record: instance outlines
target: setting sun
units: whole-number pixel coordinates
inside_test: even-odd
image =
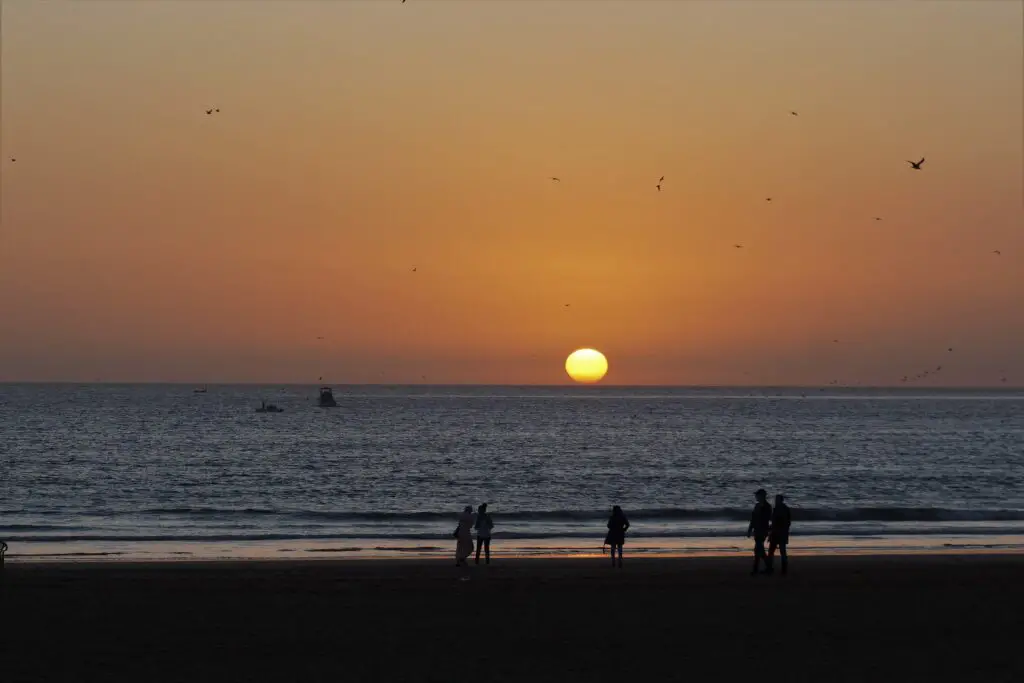
[[[587,348],[577,350],[569,355],[565,363],[565,368],[568,375],[577,382],[584,383],[594,383],[599,381],[607,374],[608,364],[604,355],[596,350]]]

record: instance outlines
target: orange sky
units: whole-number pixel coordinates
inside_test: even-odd
[[[1024,141],[1021,2],[552,1],[386,0],[319,2],[52,2],[4,0],[2,8],[2,206],[0,212],[0,380],[173,381],[336,382],[565,383],[564,358],[574,347],[593,346],[608,354],[611,384],[887,384],[942,363],[944,372],[926,385],[1024,385]],[[924,171],[911,171],[904,160],[924,155]]]

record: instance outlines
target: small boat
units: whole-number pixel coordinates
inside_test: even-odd
[[[255,409],[257,413],[279,413],[283,412],[283,408],[278,407],[273,404],[266,404],[265,401],[261,401],[261,406]]]
[[[338,403],[334,400],[332,389],[329,387],[321,387],[319,391],[318,406],[321,407],[337,407]]]
[[[193,390],[193,393],[199,394],[203,394],[207,393],[207,388],[205,387],[201,387],[203,388],[197,388]]]

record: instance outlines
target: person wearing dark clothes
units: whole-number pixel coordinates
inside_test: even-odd
[[[786,575],[788,562],[787,553],[791,516],[789,507],[785,504],[783,495],[779,494],[775,496],[775,506],[772,514],[767,561],[768,573],[773,572],[773,561],[776,548],[778,548],[781,561],[781,575]]]
[[[625,534],[630,526],[629,522],[619,505],[615,505],[607,524],[608,532],[605,539],[605,544],[610,545],[610,552],[613,568],[616,563],[616,548],[618,553],[618,567],[621,568],[623,563],[623,549]]]
[[[767,493],[763,488],[755,492],[756,504],[753,510],[747,534],[748,539],[753,532],[755,544],[754,549],[754,563],[751,575],[757,575],[760,561],[763,559],[766,573],[770,570],[770,563],[765,551],[764,541],[769,532],[772,518],[772,508],[766,499]]]
[[[481,550],[485,551],[486,564],[490,563],[490,547],[491,535],[494,525],[490,515],[487,512],[487,504],[483,503],[478,508],[475,526],[477,533],[477,542],[475,560],[475,564],[480,564]]]

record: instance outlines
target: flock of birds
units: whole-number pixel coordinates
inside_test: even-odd
[[[904,375],[900,380],[901,384],[925,379],[942,371],[943,365],[938,365],[931,369],[924,370],[915,374]],[[926,159],[923,155],[918,161],[906,160],[911,170],[921,171]],[[221,113],[220,107],[209,107],[204,110],[207,116],[212,116]],[[661,175],[655,184],[656,191],[660,193],[666,178],[665,174]],[[549,180],[554,183],[562,183],[561,177],[556,176],[549,176]],[[744,244],[736,243],[731,246],[735,249],[744,249]],[[998,257],[1002,255],[1002,250],[996,249],[991,252]],[[788,113],[794,117],[799,117],[799,112],[792,110]],[[839,380],[833,380],[828,383],[835,386],[840,384]],[[884,220],[879,216],[873,216],[871,220],[878,221]],[[764,202],[771,203],[773,197],[766,197]],[[18,158],[11,156],[9,161],[15,163]],[[414,265],[411,270],[415,274],[419,269]],[[1000,381],[1004,383],[1008,380],[1004,375]],[[566,302],[563,308],[568,308],[572,305]],[[316,340],[323,340],[324,336],[318,336]],[[947,352],[952,352],[954,348],[950,347]],[[833,340],[833,343],[839,343],[839,340]],[[400,0],[404,4],[406,0]]]
[[[942,371],[943,367],[941,363],[932,369],[927,369],[917,373],[904,375],[900,380],[901,383],[909,383],[925,379]],[[926,160],[923,156],[919,161],[906,160],[912,170],[920,171]],[[662,175],[658,179],[655,185],[656,191],[660,193],[666,177]],[[221,111],[218,107],[204,110],[207,115],[212,115]],[[554,183],[562,183],[561,177],[556,176],[548,176],[549,180]],[[831,386],[838,386],[842,383],[836,378],[827,383]],[[743,249],[744,245],[736,243],[731,246],[736,249]],[[879,216],[873,216],[871,220],[878,221],[884,220]],[[999,256],[1002,252],[996,248],[992,253]],[[413,266],[410,272],[417,273],[419,267]],[[798,117],[799,113],[795,111],[790,111],[791,116]],[[1008,382],[1006,376],[1002,376],[1000,381],[1004,383]],[[324,336],[316,336],[317,341],[324,341]],[[772,197],[766,197],[765,202],[772,203]],[[564,303],[564,308],[572,307],[570,303]],[[839,340],[833,338],[833,344],[838,344]],[[952,353],[954,348],[950,347],[946,351]],[[424,381],[427,376],[423,376]]]

